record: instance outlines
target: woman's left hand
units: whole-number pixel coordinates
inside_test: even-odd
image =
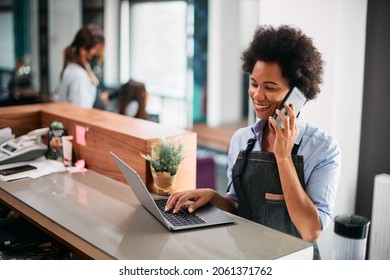
[[[269,121],[270,121],[275,131],[274,153],[276,158],[290,158],[293,147],[299,130],[296,124],[296,118],[293,105],[290,106],[286,103],[284,103],[284,106],[289,116],[290,117],[286,117],[281,111],[277,109],[276,113],[280,118],[283,121],[284,127],[283,129],[281,128],[273,117],[269,117]]]

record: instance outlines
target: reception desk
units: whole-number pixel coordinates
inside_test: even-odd
[[[124,178],[107,152],[111,150],[136,170],[150,191],[152,189],[153,181],[148,162],[139,153],[150,154],[151,150],[151,145],[163,137],[169,140],[181,141],[184,145],[184,159],[180,165],[176,180],[177,188],[182,190],[196,188],[196,133],[182,129],[164,126],[157,123],[151,122],[97,109],[87,109],[67,103],[49,103],[42,104],[4,107],[0,108],[0,128],[9,127],[17,137],[37,128],[48,127],[51,121],[57,121],[62,122],[69,135],[74,135],[73,149],[77,158],[85,160],[87,168],[119,181],[125,182]]]
[[[228,225],[174,232],[168,230],[146,210],[141,206],[128,185],[109,178],[93,171],[82,174],[56,173],[36,179],[27,179],[0,183],[0,199],[58,240],[82,256],[93,259],[184,259],[209,260],[238,259],[311,259],[313,254],[312,244],[233,215],[236,223]]]
[[[276,259],[285,258],[312,259],[313,244],[235,216],[236,224],[175,232],[170,232],[142,207],[127,184],[108,151],[113,151],[137,171],[147,187],[151,190],[152,179],[148,163],[141,157],[139,153],[150,153],[152,143],[163,137],[180,140],[184,143],[185,158],[180,167],[175,187],[180,190],[196,188],[196,133],[180,129],[165,127],[155,123],[94,109],[86,109],[66,103],[45,104],[18,106],[1,108],[0,127],[10,127],[17,137],[35,129],[48,126],[53,120],[62,122],[70,135],[75,135],[74,150],[77,158],[85,160],[88,171],[84,173],[55,173],[35,179],[24,179],[7,182],[0,182],[0,203],[6,204],[39,228],[79,254],[90,259]],[[80,139],[77,130],[82,129],[85,134]]]

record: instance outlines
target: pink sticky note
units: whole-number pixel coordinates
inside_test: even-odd
[[[85,167],[85,161],[83,160],[77,160],[74,165],[74,166],[67,167],[66,169],[69,173],[73,174],[74,173],[83,173],[87,171],[87,169]]]
[[[83,169],[81,168],[85,168],[85,160],[81,159],[79,160],[77,160],[74,165],[78,168]]]
[[[84,146],[86,145],[86,144],[85,136],[87,128],[82,126],[76,125],[76,138],[77,144]]]

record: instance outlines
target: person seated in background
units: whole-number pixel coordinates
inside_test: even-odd
[[[107,93],[98,93],[98,86],[100,82],[93,70],[94,66],[102,63],[105,44],[105,37],[100,27],[93,24],[86,24],[76,34],[72,43],[66,47],[63,53],[64,57],[64,63],[60,78],[60,83],[56,90],[58,97],[58,101],[65,101],[87,108],[94,108],[104,109],[103,100],[108,98]]]
[[[146,107],[148,100],[149,95],[145,87],[145,83],[139,82],[133,80],[129,80],[129,81],[120,87],[119,94],[119,98],[118,113],[121,114],[137,118],[148,120],[149,118],[148,114],[146,111]]]

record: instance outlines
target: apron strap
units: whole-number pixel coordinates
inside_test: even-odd
[[[247,164],[248,160],[247,161],[248,155],[248,153],[252,151],[254,147],[256,140],[257,140],[255,135],[254,137],[249,139],[247,143],[247,147],[244,153],[244,163],[239,173],[240,176],[246,169]]]
[[[242,173],[246,168],[247,164],[247,161],[248,153],[252,151],[254,147],[256,140],[256,136],[253,137],[248,140],[246,149],[241,151],[243,153],[244,161],[244,162],[240,169],[238,173],[230,182],[227,188],[226,192],[229,192],[231,185]]]
[[[247,165],[248,159],[247,161],[248,155],[248,153],[252,151],[254,147],[255,143],[257,139],[255,135],[254,137],[249,139],[247,143],[247,147],[246,148],[243,152],[244,162],[240,170],[237,175],[233,178],[232,179],[227,188],[226,192],[228,192],[230,189],[232,183],[245,171]],[[299,143],[294,145],[292,152],[292,155],[297,155],[298,150],[302,142],[303,137],[302,137]]]
[[[246,160],[248,152],[252,151],[254,147],[256,140],[257,140],[255,135],[254,137],[249,139],[247,143],[247,146],[245,150],[245,160]],[[294,146],[292,150],[292,155],[297,155],[297,153],[302,142],[303,136],[298,144],[294,144]]]

